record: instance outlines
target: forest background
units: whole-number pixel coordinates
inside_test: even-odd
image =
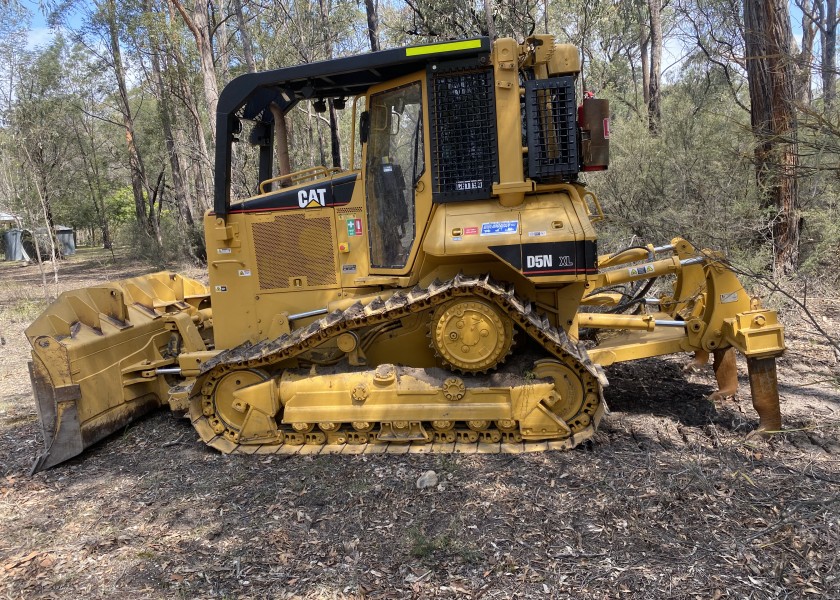
[[[104,247],[127,246],[156,265],[203,258],[202,214],[212,203],[215,108],[221,88],[239,74],[401,46],[474,35],[511,36],[522,42],[531,34],[547,32],[580,48],[583,66],[578,88],[611,100],[611,166],[608,172],[587,177],[610,218],[602,232],[601,250],[644,242],[663,244],[678,235],[725,252],[739,270],[787,287],[836,290],[840,249],[840,205],[837,198],[840,125],[836,96],[837,0],[453,0],[126,0],[57,0],[34,3],[0,0],[0,210],[23,215],[29,228],[61,223],[77,230],[80,242]],[[347,167],[352,114],[329,103],[326,113],[317,113],[310,102],[299,104],[285,117],[291,170],[322,164]],[[253,194],[253,174],[235,168],[234,195]],[[33,22],[48,25],[49,33],[39,45],[32,41]]]

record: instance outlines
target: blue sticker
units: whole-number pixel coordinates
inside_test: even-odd
[[[484,236],[491,235],[514,234],[518,232],[518,221],[501,221],[497,222],[482,223],[481,230],[480,235]]]

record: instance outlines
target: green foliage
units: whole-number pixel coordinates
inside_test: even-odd
[[[720,249],[737,261],[763,255],[763,220],[759,213],[752,161],[752,138],[749,128],[749,116],[726,99],[729,91],[720,86],[707,85],[703,93],[697,91],[698,82],[687,80],[668,87],[663,104],[663,126],[660,136],[651,136],[646,120],[627,113],[614,119],[611,125],[611,164],[608,172],[590,177],[589,181],[600,197],[609,218],[603,238],[611,240],[616,249],[640,240],[664,243],[677,236],[685,237],[698,246]]]
[[[105,198],[105,202],[107,211],[113,224],[117,226],[122,226],[133,223],[135,219],[135,212],[133,194],[130,186],[124,186],[115,190]]]
[[[197,230],[183,231],[175,218],[170,214],[162,215],[160,226],[163,244],[159,245],[132,221],[128,221],[116,230],[116,237],[119,244],[128,246],[136,256],[141,257],[156,269],[165,269],[175,265],[181,264],[185,261],[197,262],[195,245]]]

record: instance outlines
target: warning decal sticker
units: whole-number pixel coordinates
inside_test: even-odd
[[[631,277],[645,275],[649,273],[653,273],[655,269],[653,265],[640,265],[640,266],[629,268],[628,272]]]
[[[504,235],[507,234],[514,234],[518,232],[518,221],[501,221],[497,222],[482,223],[480,236]]]

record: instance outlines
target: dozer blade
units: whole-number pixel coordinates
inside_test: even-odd
[[[79,454],[86,448],[159,406],[167,399],[169,385],[155,370],[174,363],[174,355],[168,347],[173,338],[172,317],[180,313],[195,314],[210,303],[208,293],[204,284],[173,273],[162,272],[118,282],[65,292],[27,328],[26,334],[32,346],[31,379],[45,446],[33,465],[32,473],[54,466]]]

